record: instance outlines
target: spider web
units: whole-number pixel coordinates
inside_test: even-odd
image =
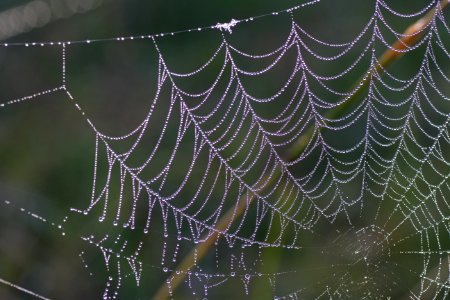
[[[449,177],[450,173],[449,150],[449,27],[439,1],[431,1],[415,12],[402,12],[383,0],[376,0],[363,28],[347,42],[326,42],[295,17],[308,7],[322,4],[316,1],[271,14],[179,32],[98,40],[0,44],[7,51],[18,48],[59,51],[61,73],[60,84],[45,90],[2,102],[1,110],[28,105],[54,93],[66,99],[88,126],[95,144],[91,196],[56,223],[22,207],[21,212],[50,225],[68,239],[81,238],[87,247],[79,255],[88,275],[104,282],[103,299],[127,298],[130,294],[152,296],[157,290],[147,290],[145,282],[163,277],[168,296],[177,298],[177,294],[208,298],[252,295],[257,282],[264,282],[274,298],[326,298],[341,299],[398,297],[405,294],[412,299],[447,298],[449,286]],[[138,125],[124,134],[111,135],[98,124],[96,116],[71,80],[71,51],[111,44],[145,43],[153,48],[155,90]],[[218,41],[209,56],[203,55],[203,62],[187,71],[171,63],[170,49],[165,49],[164,40],[189,32],[198,34],[214,34]],[[281,42],[270,51],[260,51],[257,44],[244,49],[232,42],[235,35],[256,35],[262,22],[269,18],[286,23],[286,30]],[[271,250],[290,259],[301,258],[302,264],[294,269],[289,263],[276,272],[265,272],[264,265]],[[387,68],[379,58],[386,50],[404,56],[409,71],[397,72]],[[432,19],[416,33],[403,33],[398,29],[432,11]],[[74,227],[94,218],[96,224],[80,234]],[[391,46],[395,41],[420,38],[414,45]],[[193,247],[193,259],[189,266],[178,267]],[[102,275],[94,267],[100,260],[105,267]],[[349,83],[360,77],[361,83],[348,90]],[[213,248],[205,260],[202,245]],[[157,258],[145,254],[150,250],[160,252]],[[183,290],[177,291],[177,277],[183,282]],[[24,289],[3,279],[8,286]],[[228,289],[237,283],[240,287],[235,291]]]

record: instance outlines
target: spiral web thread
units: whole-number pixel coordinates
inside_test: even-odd
[[[208,297],[212,290],[232,280],[242,281],[244,294],[250,293],[251,282],[257,277],[265,277],[272,284],[275,298],[301,298],[307,287],[282,294],[276,289],[277,277],[296,276],[295,270],[271,274],[260,273],[257,267],[262,262],[261,253],[265,248],[282,248],[286,251],[303,251],[302,234],[313,234],[320,223],[331,228],[341,216],[351,225],[363,215],[372,225],[341,236],[336,243],[343,245],[358,244],[351,251],[377,270],[381,270],[379,261],[369,259],[378,246],[383,255],[408,255],[422,263],[420,272],[410,270],[421,284],[418,290],[409,290],[412,298],[428,297],[430,290],[437,299],[448,296],[450,264],[448,260],[450,207],[449,116],[449,27],[442,10],[436,9],[432,20],[418,34],[424,35],[417,44],[400,49],[390,47],[391,39],[398,40],[410,36],[397,32],[388,21],[397,18],[413,20],[440,6],[439,2],[431,1],[419,11],[407,14],[395,11],[384,0],[376,0],[372,16],[351,42],[329,43],[309,33],[293,19],[294,13],[308,5],[316,5],[316,1],[269,15],[291,16],[290,29],[282,45],[272,51],[261,54],[247,53],[228,41],[234,29],[259,18],[251,18],[187,31],[216,30],[222,38],[214,54],[195,70],[186,73],[178,72],[167,60],[158,40],[175,33],[97,40],[12,44],[2,43],[0,47],[59,47],[62,54],[62,82],[60,86],[0,104],[3,109],[61,91],[87,122],[95,136],[95,156],[91,199],[85,208],[71,208],[71,213],[98,217],[98,221],[112,229],[110,233],[81,237],[101,252],[109,273],[103,296],[106,300],[119,297],[124,278],[131,277],[139,287],[143,272],[163,272],[170,295],[174,296],[171,285],[173,278],[183,273],[186,284],[195,296]],[[130,43],[143,39],[153,43],[158,57],[157,89],[143,121],[126,135],[110,136],[97,129],[95,120],[89,118],[70,89],[70,70],[65,65],[72,46],[111,41]],[[217,272],[207,272],[198,261],[191,271],[176,269],[183,248],[193,247],[214,238]],[[376,58],[387,49],[406,55],[419,52],[421,61],[412,75],[404,78],[385,69]],[[347,286],[354,283],[350,275],[333,270],[336,283],[327,283],[316,297],[352,298]],[[328,113],[346,105],[359,91],[359,86],[347,91],[339,84],[357,72],[368,85],[358,104],[338,117],[330,118]],[[263,77],[287,64],[284,81],[272,95],[261,97],[253,94],[246,85],[267,84]],[[153,244],[148,241],[155,220],[162,221],[160,266],[151,266],[140,253]],[[210,85],[201,91],[191,91],[187,86],[216,65],[220,66]],[[297,158],[285,159],[287,151],[304,135],[311,136],[303,152]],[[341,65],[339,73],[327,74],[315,69],[317,65],[326,70],[326,64]],[[398,279],[392,274],[375,272],[363,282],[365,287],[377,277]],[[219,230],[217,226],[228,210],[233,212],[227,227]],[[139,243],[127,242],[126,230],[140,233]],[[371,293],[390,293],[368,288],[363,296],[370,298]],[[161,154],[163,144],[171,145],[169,156]],[[335,138],[349,134],[353,136],[343,142]],[[71,217],[66,217],[59,227],[65,235],[64,225]],[[237,209],[242,200],[246,205],[242,214]],[[174,178],[175,172],[183,174],[182,178]],[[229,253],[226,260],[219,252]],[[124,228],[118,235],[115,228]],[[84,252],[79,256],[84,262]]]

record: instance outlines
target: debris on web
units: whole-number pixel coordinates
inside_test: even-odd
[[[226,31],[231,34],[233,29],[239,22],[238,20],[234,19],[233,18],[230,22],[226,23],[218,23],[212,28],[214,28],[218,29],[222,31]]]

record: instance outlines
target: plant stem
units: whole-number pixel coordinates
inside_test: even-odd
[[[195,261],[200,261],[208,252],[220,235],[218,231],[225,231],[246,209],[253,201],[254,197],[250,198],[245,196],[238,201],[237,206],[234,206],[221,217],[216,226],[217,231],[212,234],[194,248],[182,261],[176,269],[183,271],[178,274],[174,274],[169,275],[171,288],[172,292],[182,283],[186,276],[188,271],[192,269],[195,265]],[[404,32],[404,36],[395,42],[390,49],[386,50],[378,60],[378,64],[368,73],[370,74],[379,73],[403,56],[403,50],[415,45],[422,37],[424,33],[424,28],[433,20],[436,13],[441,10],[449,4],[449,0],[442,0],[439,6],[431,10],[423,17],[408,27]],[[356,101],[369,85],[371,76],[366,76],[359,80],[351,96],[336,109],[325,115],[328,118],[334,118],[338,117],[351,105]],[[311,126],[294,144],[287,152],[285,156],[286,161],[290,161],[295,160],[304,150],[316,130]],[[162,300],[170,297],[169,290],[166,284],[163,284],[152,299]],[[266,187],[272,184],[274,180],[263,180],[259,182],[267,182]],[[271,177],[276,179],[276,176]],[[266,175],[265,179],[268,179]]]

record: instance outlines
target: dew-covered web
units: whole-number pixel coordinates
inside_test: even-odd
[[[25,48],[29,51],[58,51],[58,65],[61,69],[60,83],[47,89],[10,100],[2,98],[1,111],[39,107],[40,100],[55,93],[76,110],[89,131],[93,146],[92,171],[91,196],[70,207],[60,222],[21,207],[20,212],[61,232],[61,239],[81,239],[86,247],[78,254],[86,275],[101,282],[103,299],[184,297],[201,298],[262,297],[283,299],[377,299],[381,298],[442,299],[447,298],[450,286],[450,223],[449,148],[450,78],[449,28],[445,8],[447,1],[430,1],[415,11],[402,10],[387,1],[376,0],[364,25],[348,42],[334,36],[333,42],[325,40],[299,17],[304,9],[324,3],[315,1],[276,13],[180,32],[99,40],[0,44],[7,52]],[[97,123],[97,115],[84,107],[97,100],[78,96],[81,83],[72,81],[71,53],[85,47],[139,43],[151,46],[155,73],[154,95],[141,105],[143,116],[127,134],[112,135]],[[194,35],[214,34],[218,42],[210,55],[201,54],[203,62],[193,69],[185,70],[172,63],[174,50],[164,48],[165,40]],[[242,48],[232,40],[242,30],[247,36],[256,35],[267,19],[287,24],[280,43],[270,51],[261,51],[259,43]],[[47,298],[5,279],[0,282],[38,297]],[[267,266],[277,256],[282,257],[276,270]],[[406,66],[396,68],[392,60],[403,60]],[[92,225],[77,231],[89,219]],[[15,204],[5,199],[5,208]]]

